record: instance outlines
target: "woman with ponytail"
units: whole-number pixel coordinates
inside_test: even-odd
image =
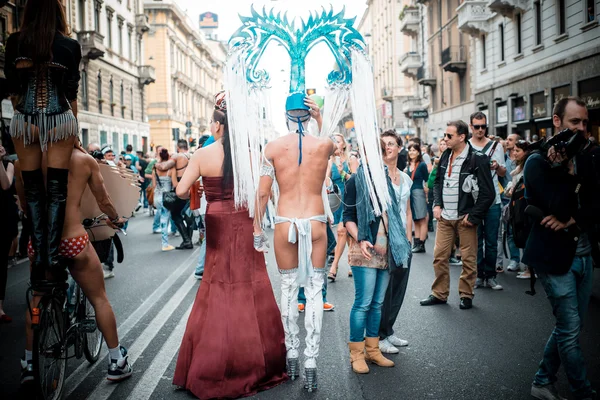
[[[219,93],[216,97],[216,104],[211,123],[211,131],[216,143],[196,151],[176,189],[178,197],[187,198],[192,185],[201,177],[208,204],[205,219],[207,233],[205,268],[195,302],[189,318],[179,353],[173,383],[190,391],[201,399],[246,397],[273,387],[287,380],[286,369],[286,351],[280,313],[276,303],[266,268],[263,254],[255,251],[253,245],[253,222],[247,209],[236,209],[233,194],[233,168],[225,96]]]

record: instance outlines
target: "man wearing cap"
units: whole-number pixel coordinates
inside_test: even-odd
[[[323,312],[323,302],[321,291],[324,282],[327,241],[326,227],[327,221],[322,192],[329,159],[336,147],[331,138],[318,138],[305,133],[312,116],[321,128],[322,121],[319,108],[313,100],[305,97],[303,93],[294,93],[286,100],[286,116],[290,133],[267,144],[264,149],[254,231],[256,251],[266,252],[269,246],[261,225],[273,182],[276,178],[279,188],[279,196],[274,237],[275,256],[281,276],[281,315],[284,328],[287,353],[288,374],[293,379],[299,375],[298,302],[297,298],[300,285],[304,288],[307,301],[305,312],[306,343],[304,368],[307,385],[316,385],[316,360],[318,356]]]

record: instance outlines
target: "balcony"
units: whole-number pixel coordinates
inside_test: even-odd
[[[419,34],[420,26],[420,21],[419,10],[416,8],[408,8],[408,7],[404,9],[400,15],[400,31],[407,35],[412,36],[416,36]]]
[[[104,36],[95,31],[83,31],[78,33],[78,40],[82,48],[82,56],[87,59],[92,60],[97,59],[105,55],[105,47],[103,43]]]
[[[415,52],[408,52],[410,53],[405,53],[402,57],[399,62],[400,66],[400,71],[409,77],[416,77],[418,69],[422,67],[421,55]]]
[[[136,24],[136,29],[137,33],[141,35],[146,32],[150,31],[150,27],[148,15],[144,14],[137,14],[135,18]]]
[[[412,98],[408,98],[402,102],[402,112],[407,115],[415,111],[419,111],[424,109],[423,99],[415,97],[410,97]]]
[[[381,96],[383,100],[388,101],[392,101],[393,99],[393,89],[391,88],[385,87],[381,89]]]
[[[456,9],[458,16],[458,28],[461,32],[466,33],[472,36],[476,36],[482,33],[488,31],[488,21],[492,16],[493,14],[487,6],[488,2],[487,0],[466,0]]]
[[[156,81],[156,74],[154,66],[146,65],[144,66],[138,66],[138,71],[140,78],[139,77],[140,80],[143,85],[147,85]]]
[[[489,9],[502,15],[506,17],[511,17],[515,11],[519,11],[523,12],[527,10],[529,0],[491,0],[488,5]]]
[[[420,68],[419,68],[417,72],[417,76],[416,76],[418,84],[425,86],[435,87],[437,83],[436,77],[433,69],[426,69],[422,67]]]
[[[467,61],[466,48],[463,46],[450,46],[442,51],[441,58],[441,64],[442,68],[446,71],[460,74],[464,74],[467,68]]]

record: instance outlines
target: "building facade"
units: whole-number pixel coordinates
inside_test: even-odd
[[[427,15],[428,27],[427,32],[428,68],[423,71],[418,83],[427,87],[430,93],[429,100],[430,105],[428,118],[426,122],[427,135],[423,135],[427,142],[435,142],[443,137],[447,121],[459,119],[468,122],[470,114],[475,111],[471,89],[470,40],[470,36],[458,30],[458,19],[456,10],[462,0],[419,0],[416,2],[427,5]]]
[[[78,99],[78,117],[80,125],[82,142],[85,146],[90,142],[96,142],[102,145],[111,145],[116,152],[124,151],[127,145],[131,145],[136,150],[147,152],[150,148],[150,128],[146,113],[146,86],[155,80],[154,68],[144,64],[143,43],[145,34],[149,29],[148,21],[144,14],[141,0],[67,0],[66,5],[67,16],[73,33],[82,46],[81,76]]]
[[[23,12],[24,6],[15,4],[15,2],[9,2],[0,9],[0,98],[1,102],[0,127],[1,134],[0,145],[8,133],[8,128],[14,112],[11,101],[8,98],[6,78],[4,74],[5,56],[5,44],[6,40],[10,34],[18,30],[20,18]],[[8,151],[13,151],[11,147]]]
[[[596,140],[600,139],[600,30],[598,24],[600,0],[537,0],[533,1],[517,0],[489,1],[464,1],[457,10],[460,29],[471,35],[474,100],[476,107],[488,115],[491,132],[504,137],[510,133],[518,133],[527,138],[552,136],[553,132],[552,121],[552,110],[555,103],[565,96],[576,95],[584,98],[588,105],[590,120],[589,129]]]
[[[148,115],[153,143],[174,150],[178,139],[184,139],[192,141],[208,131],[214,105],[214,95],[222,89],[222,72],[227,50],[222,43],[208,40],[198,27],[177,4],[174,0],[146,1],[143,6],[151,28],[145,43],[147,63],[155,67],[157,76],[162,77],[148,89]]]
[[[400,67],[404,55],[411,52],[412,40],[407,39],[400,29],[401,22],[399,17],[405,6],[410,6],[411,2],[407,0],[390,1],[386,0],[369,0],[367,3],[368,7],[358,28],[365,39],[373,66],[374,79],[378,124],[381,130],[393,129],[402,134],[415,134],[415,130],[411,119],[407,118],[403,111],[404,101],[414,98],[416,94],[412,79],[401,72]]]

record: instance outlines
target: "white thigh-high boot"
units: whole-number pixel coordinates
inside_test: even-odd
[[[299,291],[298,276],[298,268],[287,270],[279,270],[281,275],[281,315],[285,336],[285,342],[287,353],[286,357],[287,371],[288,376],[293,380],[299,376],[299,349],[300,345],[298,319],[299,314],[298,307],[298,295]]]
[[[322,290],[324,282],[325,273],[325,269],[315,269],[315,272],[309,280],[309,284],[305,287],[306,303],[305,313],[306,345],[304,353],[306,358],[304,363],[305,373],[305,387],[309,392],[317,388],[316,361],[319,351],[323,312],[323,305]]]

